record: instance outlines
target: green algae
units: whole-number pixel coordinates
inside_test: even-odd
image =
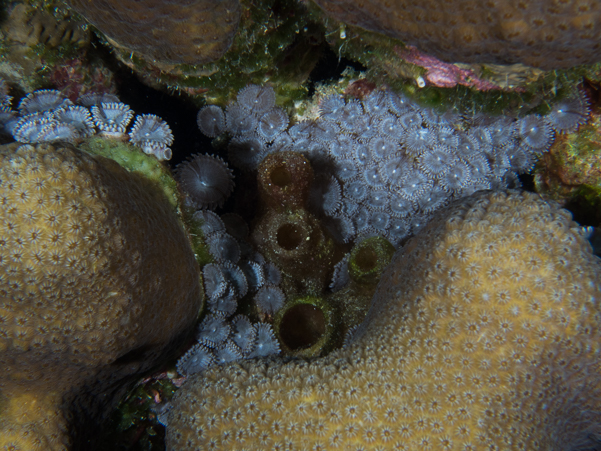
[[[147,155],[140,149],[126,142],[94,136],[80,144],[79,148],[89,153],[111,159],[130,172],[135,172],[141,174],[155,183],[161,188],[175,209],[179,208],[180,195],[178,190],[176,181],[173,178],[167,166],[160,162],[152,155]]]
[[[199,223],[192,218],[194,210],[183,206],[183,198],[173,177],[167,165],[159,161],[152,155],[147,155],[140,149],[128,143],[117,140],[95,136],[88,139],[79,145],[80,149],[92,154],[108,158],[116,162],[128,171],[138,173],[157,185],[165,194],[175,211],[176,210],[188,233],[196,259],[201,267],[213,260],[206,248],[203,235]]]
[[[581,126],[577,132],[557,136],[555,142],[549,151],[542,155],[534,171],[534,179],[537,192],[544,194],[555,200],[559,201],[573,212],[575,219],[584,224],[599,225],[601,221],[601,151],[601,118],[594,114],[587,124]]]

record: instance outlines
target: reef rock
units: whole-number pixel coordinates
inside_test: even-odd
[[[155,63],[170,64],[201,64],[215,60],[222,56],[229,47],[237,30],[241,11],[238,0],[166,0],[146,0],[142,2],[135,0],[99,0],[92,2],[81,0],[67,0],[68,4],[102,32],[112,43],[122,49],[135,52]]]
[[[201,307],[202,297],[198,267],[187,236],[169,199],[156,183],[134,172],[128,172],[112,160],[88,154],[68,145],[20,145],[15,143],[0,147],[0,368],[0,448],[20,450],[56,450],[79,446],[86,431],[79,428],[89,420],[98,420],[127,385],[125,378],[148,370],[175,347],[192,330]],[[80,433],[70,438],[66,432],[70,427]]]
[[[190,378],[176,395],[168,419],[167,444],[170,450],[207,449],[233,450],[252,449],[372,450],[387,449],[525,450],[592,449],[599,443],[601,392],[599,376],[601,343],[601,261],[593,255],[583,229],[572,221],[569,213],[531,193],[487,191],[459,201],[436,215],[433,221],[399,250],[383,276],[366,319],[348,346],[317,360],[265,360],[243,361],[210,369]]]
[[[601,6],[595,0],[583,0],[579,1],[513,0],[504,1],[440,0],[413,2],[402,0],[315,0],[327,13],[339,20],[404,41],[445,61],[501,64],[522,63],[544,69],[554,69],[598,62],[601,43]]]

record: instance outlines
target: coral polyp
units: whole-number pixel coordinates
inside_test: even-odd
[[[527,114],[519,118],[507,115],[498,116],[445,114],[419,105],[408,98],[389,91],[373,90],[360,100],[326,96],[319,100],[320,118],[290,124],[285,131],[279,120],[267,113],[259,119],[259,99],[272,106],[271,88],[250,85],[239,93],[244,95],[226,108],[225,113],[228,134],[235,136],[229,145],[229,153],[233,163],[248,171],[254,171],[263,157],[266,162],[289,151],[300,152],[311,164],[316,180],[309,204],[316,215],[328,217],[336,240],[347,242],[361,236],[382,235],[396,246],[426,223],[432,214],[452,201],[482,189],[514,187],[518,184],[517,174],[528,171],[539,156],[551,146],[555,138],[555,126],[565,115],[558,116],[562,108],[547,115]],[[273,183],[263,169],[259,169],[260,190],[283,194],[289,188],[279,187],[277,183],[287,183],[282,176]],[[271,134],[262,134],[263,120],[272,122]],[[272,208],[276,208],[282,202],[275,196]],[[302,204],[294,199],[295,208]]]
[[[183,189],[194,206],[199,209],[212,209],[222,205],[227,199],[233,190],[234,186],[233,174],[224,161],[218,157],[202,154],[198,154],[189,161],[182,163],[177,167],[176,172],[177,177]]]
[[[509,449],[595,449],[598,443],[601,386],[596,369],[600,364],[601,312],[597,300],[601,295],[601,263],[592,253],[582,228],[572,221],[569,213],[533,194],[513,192],[486,192],[458,201],[447,210],[440,210],[431,224],[409,241],[395,256],[383,276],[366,319],[343,348],[321,358],[241,361],[207,371],[188,380],[176,395],[169,416],[167,443],[171,449],[198,447],[276,449],[281,446],[312,449]],[[230,406],[241,415],[223,415],[223,405]]]
[[[197,124],[202,133],[209,137],[214,138],[221,134],[225,131],[225,116],[222,109],[215,105],[208,105],[199,110],[197,117]]]
[[[160,362],[180,344],[192,330],[202,305],[202,289],[191,243],[166,189],[139,170],[122,167],[106,155],[94,156],[88,142],[85,150],[65,143],[26,145],[13,143],[0,147],[0,173],[2,197],[6,200],[0,207],[0,265],[3,276],[0,280],[0,358],[3,370],[0,376],[0,448],[61,450],[81,447],[88,440],[89,424],[99,424],[128,387],[130,377],[143,373]],[[127,148],[129,162],[139,163],[152,173],[154,159]],[[169,178],[165,170],[159,170],[161,177]],[[70,438],[67,431],[76,431]]]

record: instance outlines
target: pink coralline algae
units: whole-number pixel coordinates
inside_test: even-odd
[[[436,87],[451,88],[460,85],[471,87],[481,91],[501,89],[501,87],[486,80],[481,79],[471,70],[463,69],[453,64],[443,62],[436,58],[421,52],[415,46],[408,46],[404,48],[395,47],[395,51],[404,61],[421,67],[427,70],[425,77],[428,83]]]

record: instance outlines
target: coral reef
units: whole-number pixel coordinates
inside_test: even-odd
[[[537,192],[542,193],[570,207],[578,221],[584,224],[598,226],[601,222],[601,155],[599,151],[601,144],[601,119],[595,114],[587,125],[581,125],[577,132],[563,134],[557,138],[554,144],[550,149],[539,161],[534,171],[534,181]],[[577,112],[571,120],[565,117],[568,113],[562,113],[561,119],[569,129],[574,129],[578,119],[582,122],[581,110],[573,109]]]
[[[179,165],[176,169],[177,177],[188,197],[190,203],[197,209],[213,209],[217,207],[221,207],[230,195],[234,188],[234,183],[232,171],[222,159],[211,155],[197,154],[188,161]]]
[[[45,89],[32,92],[21,100],[18,107],[18,113],[10,108],[12,98],[4,94],[0,94],[0,134],[11,135],[17,142],[34,144],[39,143],[64,142],[76,143],[97,133],[101,136],[118,140],[128,140],[146,153],[154,155],[158,160],[171,160],[172,153],[169,147],[173,142],[173,135],[167,123],[157,116],[148,114],[137,115],[129,133],[126,133],[134,114],[130,107],[111,94],[89,93],[74,100],[81,105],[76,105],[58,90]]]
[[[439,213],[430,224],[398,251],[383,277],[366,320],[347,347],[312,361],[259,360],[243,361],[208,370],[189,379],[176,394],[168,418],[167,449],[273,449],[284,448],[335,449],[587,449],[596,447],[600,420],[601,384],[598,378],[601,332],[600,326],[601,265],[584,236],[584,230],[572,221],[569,213],[531,193],[507,192],[484,192],[459,201]]]
[[[67,0],[68,4],[103,33],[112,44],[129,52],[135,52],[158,65],[193,64],[201,64],[220,58],[230,45],[237,29],[241,11],[238,0],[195,0],[191,1],[173,0],[166,1],[156,0],[141,2],[133,0],[116,1],[110,0],[102,0],[91,3],[83,0]]]
[[[25,1],[3,2],[0,6],[0,75],[27,92],[44,87],[54,87],[73,99],[87,91],[100,91],[105,92],[114,90],[112,72],[100,59],[90,55],[91,43],[91,32],[79,15],[67,10],[61,0]]]
[[[237,99],[224,112],[212,105],[206,119],[225,117],[225,127],[220,129],[233,138],[228,144],[228,155],[233,165],[251,172],[268,153],[271,158],[286,159],[285,151],[292,150],[303,154],[310,161],[315,177],[310,205],[316,214],[329,218],[331,230],[338,241],[351,242],[358,237],[383,236],[396,245],[419,230],[437,210],[453,200],[483,189],[495,189],[518,186],[517,174],[529,171],[540,154],[547,150],[553,141],[555,128],[562,131],[564,115],[557,115],[558,107],[548,116],[529,114],[522,117],[457,114],[423,107],[404,96],[388,91],[373,90],[361,100],[344,98],[334,95],[321,98],[319,102],[319,118],[290,124],[281,120],[279,108],[274,106],[274,94],[270,87],[250,86],[241,91]],[[275,194],[277,190],[300,189],[298,182],[289,185],[276,170],[268,173],[276,179],[259,180],[259,189],[272,191],[272,207],[282,202]],[[310,184],[309,176],[297,175],[298,179],[306,178]],[[267,136],[261,129],[270,130]]]
[[[243,311],[244,298],[248,294],[250,298],[264,288],[278,290],[279,281],[265,278],[264,273],[270,270],[262,255],[255,252],[246,240],[248,231],[240,217],[226,222],[213,212],[205,209],[206,205],[194,213],[192,218],[194,222],[199,223],[204,243],[213,262],[205,264],[202,269],[205,292],[208,298],[207,308],[208,312],[198,326],[196,332],[197,341],[177,362],[177,372],[185,377],[202,371],[215,365],[221,365],[238,359],[260,357],[279,353],[280,348],[270,324],[253,321],[247,316],[236,312]],[[209,163],[215,158],[204,155],[196,155],[200,165],[208,157]],[[240,233],[240,229],[246,229],[246,233]],[[221,160],[216,160],[220,165],[224,165]],[[232,175],[228,172],[228,180]]]
[[[80,446],[90,432],[90,422],[97,425],[127,388],[129,378],[147,371],[176,349],[192,330],[202,305],[202,295],[198,267],[186,232],[176,212],[172,182],[162,187],[156,181],[166,173],[153,167],[157,160],[131,148],[126,151],[130,166],[149,167],[154,178],[144,177],[139,170],[125,169],[111,159],[93,155],[67,144],[24,145],[14,143],[0,147],[0,356],[0,449],[57,450]],[[97,147],[93,139],[85,144],[89,149]]]
[[[332,336],[336,330],[338,320],[335,315],[335,310],[330,302],[325,298],[320,298],[312,296],[298,298],[286,303],[285,307],[280,309],[275,317],[274,324],[278,339],[281,344],[285,354],[300,357],[309,357],[322,355],[330,351],[334,342]]]
[[[484,62],[502,64],[522,63],[546,69],[563,68],[600,61],[597,52],[601,39],[598,25],[601,13],[598,5],[593,1],[554,3],[539,0],[526,3],[516,0],[482,3],[469,0],[447,1],[435,1],[425,4],[420,4],[401,1],[371,0],[366,1],[346,0],[315,0],[330,15],[350,25],[354,25],[401,40],[446,61],[455,62]]]
[[[221,58],[203,64],[199,59],[186,64],[166,65],[150,59],[141,58],[137,52],[116,48],[115,56],[139,75],[148,84],[182,91],[198,98],[207,98],[212,103],[226,104],[236,92],[250,82],[263,83],[270,81],[277,87],[278,94],[284,96],[290,105],[294,101],[306,96],[307,88],[304,84],[318,61],[323,49],[327,47],[323,35],[323,28],[313,21],[304,3],[293,0],[240,0],[240,22],[229,49]],[[148,45],[152,45],[152,36],[148,36]],[[225,24],[223,28],[229,29],[230,24]],[[185,42],[191,41],[184,37]]]

